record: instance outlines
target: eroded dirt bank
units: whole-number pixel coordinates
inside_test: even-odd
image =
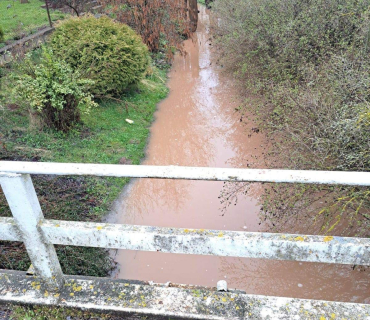
[[[145,164],[158,165],[208,166],[221,167],[264,167],[263,154],[266,150],[267,142],[262,133],[256,131],[254,122],[240,123],[240,114],[234,111],[240,104],[237,90],[233,85],[232,80],[220,74],[220,67],[216,65],[215,58],[212,54],[209,27],[209,17],[207,11],[201,6],[199,27],[194,39],[185,41],[186,56],[176,56],[169,80],[170,96],[161,103],[156,114],[156,120],[151,129],[151,136]],[[218,280],[227,279],[230,288],[244,289],[247,293],[370,303],[369,275],[357,267],[354,271],[351,266],[338,266],[309,263],[268,261],[256,259],[246,259],[167,254],[156,252],[141,252],[120,250],[115,259],[121,264],[118,277],[127,279],[150,280],[157,282],[170,282],[215,286]],[[248,193],[239,197],[237,205],[230,205],[225,212],[219,198],[223,190],[223,183],[215,182],[183,181],[147,179],[133,181],[125,191],[115,209],[117,223],[173,227],[255,231],[266,231],[266,227],[260,221],[258,216],[261,185],[255,184]],[[292,233],[305,231],[304,226],[298,224]]]

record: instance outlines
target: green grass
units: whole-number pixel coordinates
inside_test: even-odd
[[[99,107],[83,117],[83,125],[68,134],[64,134],[49,130],[40,130],[29,125],[28,113],[20,108],[10,106],[5,94],[0,101],[0,160],[29,160],[36,161],[98,163],[118,164],[123,157],[133,164],[139,164],[143,157],[154,112],[159,101],[166,97],[167,89],[163,80],[166,76],[165,71],[155,71],[154,75],[146,78],[137,88],[133,89],[122,98],[122,103],[110,100],[100,101]],[[33,180],[45,217],[51,219],[82,221],[100,221],[107,212],[111,204],[129,180],[120,178],[33,176]],[[57,251],[63,270],[67,274],[75,274],[95,276],[107,276],[114,265],[104,249],[57,246]],[[1,242],[0,254],[0,268],[26,270],[29,266],[30,262],[22,244]],[[0,216],[11,216],[4,196],[0,192]],[[133,125],[126,122],[127,118],[133,120]]]
[[[118,164],[122,157],[129,158],[133,164],[139,164],[141,159],[144,155],[144,150],[153,114],[157,103],[165,97],[167,91],[163,83],[155,79],[149,81],[151,86],[140,85],[139,92],[132,92],[125,97],[122,103],[108,100],[100,101],[99,106],[83,117],[84,125],[69,134],[65,134],[47,130],[42,131],[25,129],[28,125],[28,120],[23,111],[12,111],[5,109],[2,113],[1,120],[3,124],[0,132],[8,137],[7,147],[9,151],[22,150],[23,154],[30,158],[37,156],[42,161],[67,162],[81,162]],[[126,123],[126,119],[134,120],[133,124]],[[125,101],[128,107],[126,112]]]
[[[87,310],[72,309],[68,308],[64,308],[45,306],[11,306],[11,320],[64,320],[68,319],[75,320],[89,320],[93,319],[98,320],[122,320],[126,319],[130,320],[137,319],[146,320],[153,319],[153,317],[145,316],[122,316],[113,313],[111,314],[107,312],[101,313],[94,313]],[[161,317],[154,317],[154,319],[173,320],[173,318]],[[176,319],[181,320],[180,317]],[[1,311],[1,305],[0,308]]]
[[[19,0],[0,0],[0,24],[4,32],[4,40],[7,40],[17,38],[25,34],[29,34],[35,31],[40,27],[48,24],[47,10],[40,7],[45,3],[39,0],[29,0],[29,3],[21,4]],[[50,10],[51,18],[53,21],[63,19],[66,15],[58,11]],[[9,9],[6,8],[10,5]]]
[[[73,319],[77,319],[81,320],[86,319],[97,319],[101,320],[106,319],[112,319],[109,314],[102,314],[98,315],[88,311],[73,309],[53,307],[37,306],[12,306],[11,320],[51,320],[49,319],[57,320],[64,320],[73,317]],[[114,317],[115,320],[119,318]]]

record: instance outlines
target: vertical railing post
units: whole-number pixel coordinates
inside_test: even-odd
[[[63,275],[54,246],[45,239],[39,227],[44,218],[34,187],[31,178],[29,174],[0,174],[0,183],[6,198],[19,231],[31,261],[35,269],[37,275],[42,278],[50,290],[56,290],[63,284]]]

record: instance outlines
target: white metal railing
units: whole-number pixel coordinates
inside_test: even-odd
[[[343,264],[370,265],[370,239],[362,238],[244,232],[194,229],[182,229],[99,223],[77,222],[44,219],[31,179],[30,174],[111,176],[122,177],[180,179],[245,182],[274,182],[332,184],[370,186],[370,173],[348,172],[238,169],[167,166],[131,166],[92,164],[14,162],[1,161],[0,166],[0,183],[12,212],[13,218],[0,218],[0,240],[20,241],[24,243],[37,275],[53,290],[62,287],[64,278],[53,244],[164,252],[271,259],[278,260],[289,260]]]

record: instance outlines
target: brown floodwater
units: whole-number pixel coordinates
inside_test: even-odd
[[[267,141],[261,132],[257,133],[252,118],[240,122],[240,115],[235,109],[241,104],[238,99],[240,95],[231,78],[222,74],[213,54],[208,12],[200,6],[200,18],[198,30],[193,39],[184,42],[186,54],[176,56],[169,77],[170,95],[159,105],[155,121],[151,128],[151,135],[144,164],[219,167],[257,167],[264,168],[263,155],[267,147]],[[119,250],[115,257],[119,265],[116,277],[126,279],[147,280],[162,283],[168,282],[198,285],[215,286],[218,280],[227,280],[229,287],[244,290],[248,293],[294,297],[370,303],[369,270],[347,266],[310,263],[270,261],[271,260],[173,254],[154,252]],[[218,196],[229,189],[221,182],[145,179],[135,179],[124,190],[114,209],[114,220],[118,223],[172,227],[251,231],[267,231],[266,226],[259,220],[261,184],[254,184],[247,194],[239,195],[236,205],[232,204],[225,209]],[[305,227],[300,224],[292,228],[291,232],[305,232]]]

